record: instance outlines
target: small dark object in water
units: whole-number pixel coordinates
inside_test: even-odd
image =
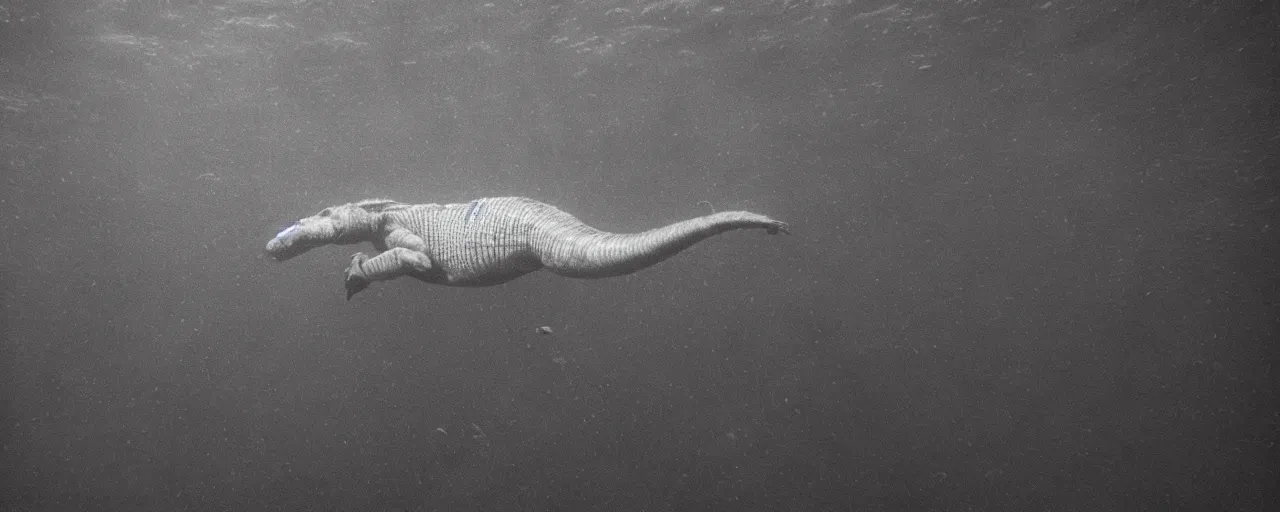
[[[554,331],[548,326],[542,326],[535,329],[538,334],[545,335],[553,334]]]

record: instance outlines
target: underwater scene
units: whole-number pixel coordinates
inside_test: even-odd
[[[1280,6],[1256,1],[622,0],[3,0],[0,14],[0,511],[484,511],[1271,510],[1278,501],[1279,266]]]

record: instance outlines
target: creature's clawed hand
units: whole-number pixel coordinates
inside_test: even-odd
[[[352,258],[349,267],[344,271],[346,295],[348,301],[355,295],[369,286],[370,281],[363,272],[362,265],[368,258],[364,253],[355,253]]]

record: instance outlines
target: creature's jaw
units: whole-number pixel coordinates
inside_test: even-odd
[[[311,249],[300,244],[291,243],[278,239],[273,239],[265,246],[265,252],[267,256],[276,261],[282,262],[293,258]]]
[[[287,261],[306,251],[294,246],[289,246],[274,240],[268,243],[265,249],[265,254],[270,258],[278,262]]]

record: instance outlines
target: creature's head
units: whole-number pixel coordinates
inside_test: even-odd
[[[369,200],[326,208],[317,214],[300,220],[278,233],[266,246],[266,254],[277,261],[284,261],[299,255],[311,249],[330,244],[353,244],[373,240],[374,236],[382,229],[383,221],[382,212],[389,207],[400,204],[393,201],[381,200]]]

